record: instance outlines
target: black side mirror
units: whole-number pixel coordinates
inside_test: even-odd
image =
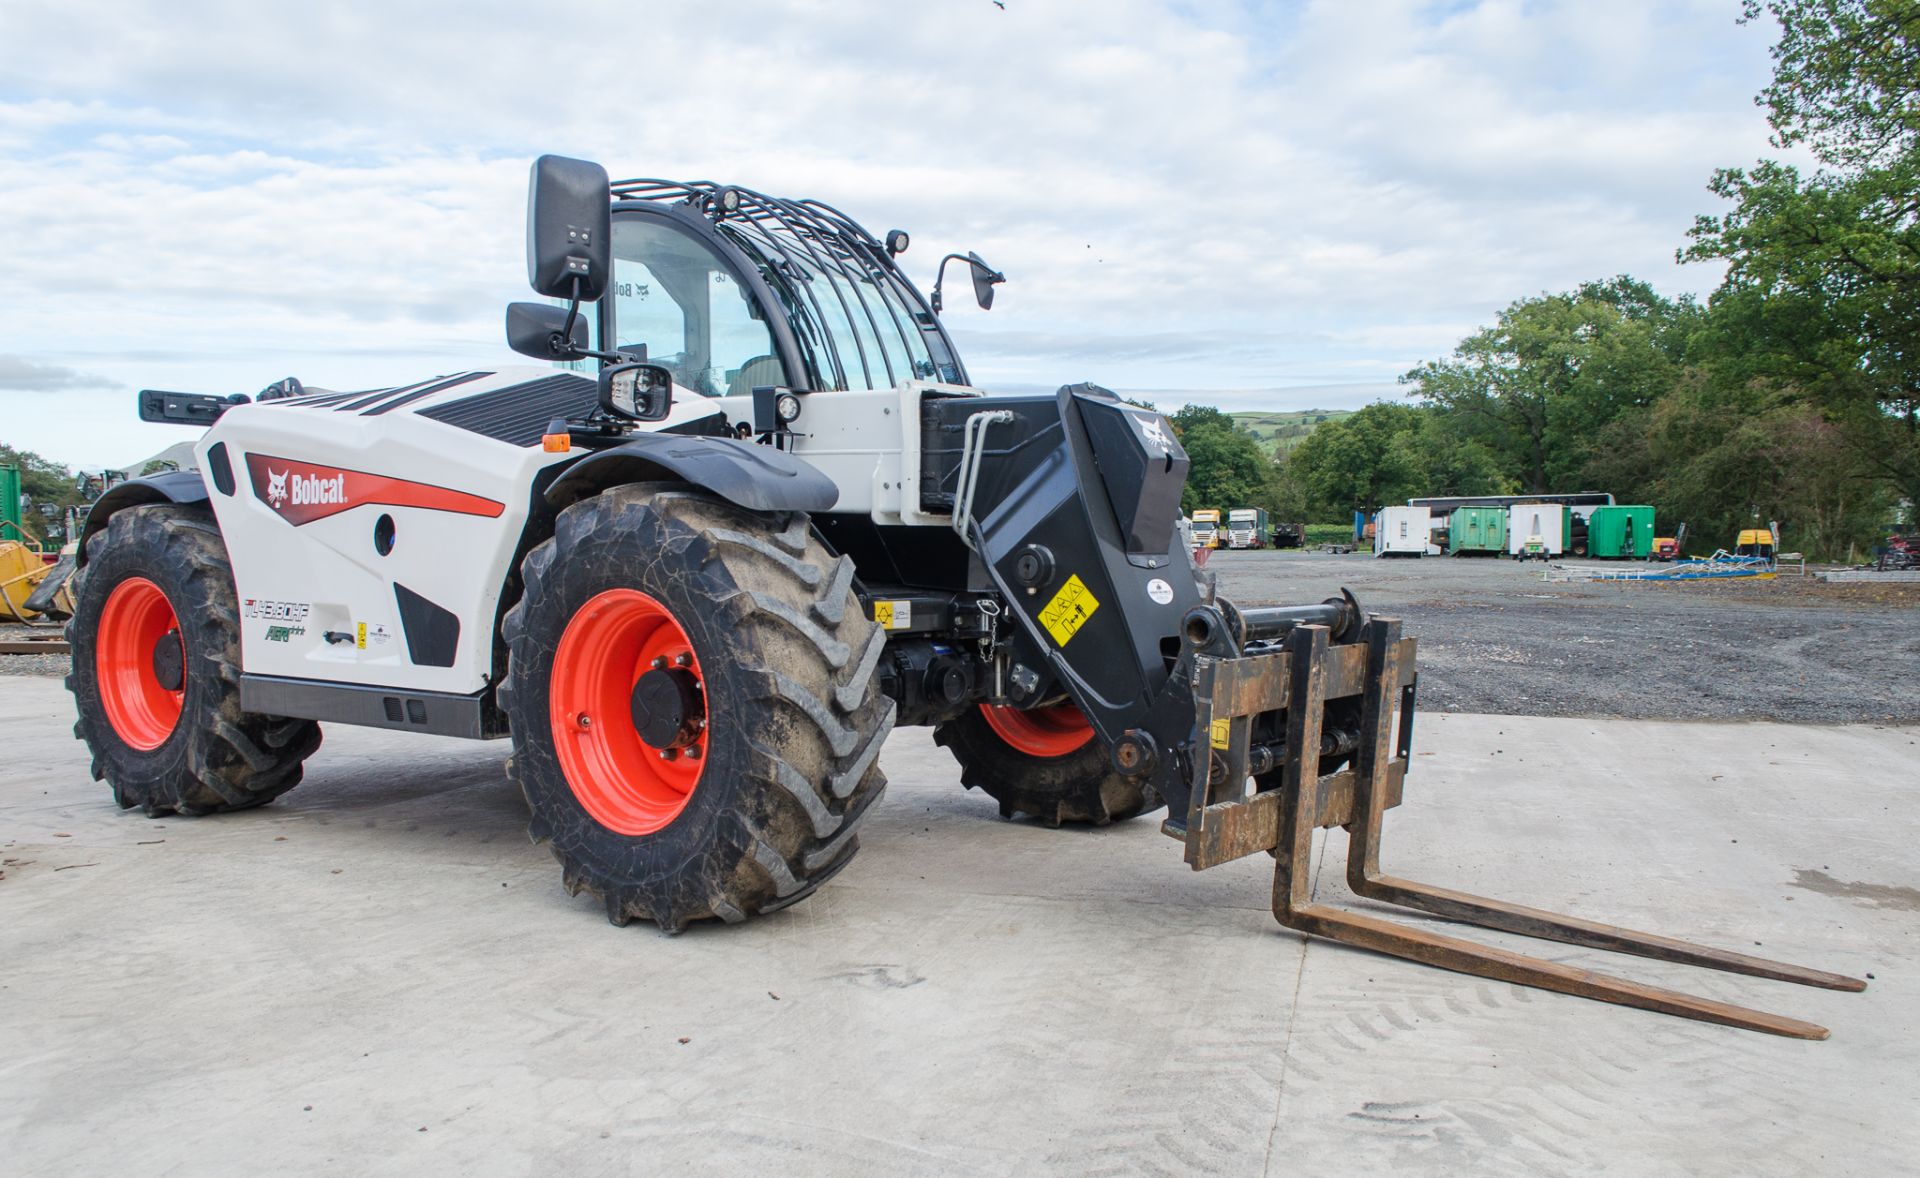
[[[571,335],[566,334],[570,309],[549,304],[517,302],[509,305],[506,312],[506,332],[508,344],[513,351],[545,361],[561,361],[579,358],[586,353],[588,344],[588,326],[584,315],[571,315]]]
[[[982,310],[990,310],[993,302],[993,287],[1005,281],[1005,275],[989,267],[977,253],[970,253],[964,257],[957,254],[949,254],[941,260],[930,300],[932,310],[937,314],[943,310],[943,298],[942,291],[945,267],[949,261],[965,261],[970,269],[977,303]]]
[[[138,392],[138,410],[140,419],[149,422],[190,425],[210,425],[229,409],[249,402],[250,398],[243,394],[221,396],[143,389]]]
[[[647,422],[663,420],[669,412],[672,402],[672,376],[668,368],[646,363],[617,363],[603,368],[599,374],[599,403],[601,408],[609,413],[626,419]]]
[[[591,302],[599,298],[607,288],[611,266],[610,184],[606,170],[596,163],[544,154],[532,166],[528,204],[528,236],[527,253],[529,284],[542,296]]]
[[[991,309],[994,297],[993,287],[1006,281],[1004,274],[993,270],[976,254],[970,252],[967,259],[971,270],[974,291],[978,305],[983,310]]]

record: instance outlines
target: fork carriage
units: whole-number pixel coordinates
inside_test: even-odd
[[[1380,868],[1383,815],[1401,802],[1411,749],[1417,680],[1415,639],[1401,637],[1401,622],[1377,616],[1349,627],[1352,641],[1331,641],[1352,615],[1328,605],[1329,613],[1304,621],[1299,609],[1190,616],[1188,642],[1212,649],[1195,655],[1193,673],[1197,733],[1205,734],[1210,756],[1194,758],[1192,796],[1183,822],[1169,817],[1162,829],[1184,841],[1186,861],[1197,871],[1266,850],[1276,858],[1272,908],[1279,923],[1301,932],[1455,971],[1710,1022],[1802,1039],[1826,1039],[1829,1032],[1819,1025],[1598,973],[1314,902],[1311,870],[1312,838],[1317,828],[1344,827],[1351,835],[1345,877],[1356,896],[1504,932],[1843,991],[1864,990],[1858,979],[1566,916],[1387,875]],[[1221,650],[1237,619],[1240,633],[1284,632],[1277,649],[1238,655]]]

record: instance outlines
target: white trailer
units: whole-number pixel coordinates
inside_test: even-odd
[[[1522,557],[1532,539],[1538,537],[1543,558],[1564,555],[1570,538],[1568,534],[1571,513],[1566,505],[1558,503],[1522,503],[1509,507],[1508,546],[1510,556]]]
[[[1428,554],[1431,544],[1431,514],[1427,507],[1393,506],[1384,508],[1375,517],[1374,550],[1376,556],[1399,555],[1422,556]]]

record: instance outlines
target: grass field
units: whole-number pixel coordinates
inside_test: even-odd
[[[1309,548],[1328,543],[1349,543],[1353,541],[1351,524],[1325,524],[1313,523],[1306,526],[1305,545]]]
[[[1350,410],[1309,409],[1300,411],[1276,412],[1235,412],[1230,415],[1239,426],[1255,436],[1269,452],[1285,452],[1297,445],[1319,424],[1343,418],[1351,414]]]

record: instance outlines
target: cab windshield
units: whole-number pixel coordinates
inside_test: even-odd
[[[705,242],[666,221],[632,216],[615,218],[612,231],[613,269],[611,293],[616,350],[645,345],[649,362],[668,368],[678,386],[704,397],[749,396],[753,387],[787,383],[768,327],[750,296]]]
[[[809,370],[806,377],[812,389],[888,389],[908,379],[958,379],[936,365],[914,307],[891,275],[854,257],[840,257],[828,240],[790,235],[775,237],[750,222],[726,221],[719,228],[753,260],[781,301]]]

